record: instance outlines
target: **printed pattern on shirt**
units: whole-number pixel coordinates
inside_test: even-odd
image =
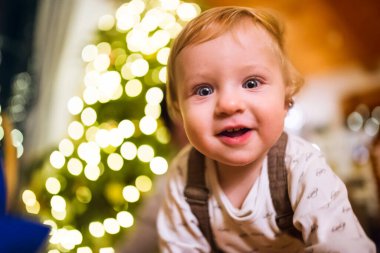
[[[294,212],[294,224],[303,233],[304,243],[279,231],[275,221],[275,212],[270,194],[266,163],[263,164],[262,172],[252,188],[240,210],[234,209],[228,199],[220,188],[214,166],[212,161],[206,159],[206,182],[213,196],[208,200],[211,223],[215,239],[219,247],[225,252],[258,252],[262,253],[291,252],[306,252],[375,253],[375,247],[365,234],[354,213],[349,202],[345,185],[334,173],[326,162],[322,154],[310,144],[298,137],[289,135],[285,161],[288,172],[289,195]],[[159,214],[157,226],[160,238],[161,252],[209,252],[210,248],[199,229],[197,221],[183,195],[183,190],[186,183],[186,170],[189,147],[186,147],[171,164],[165,202]]]

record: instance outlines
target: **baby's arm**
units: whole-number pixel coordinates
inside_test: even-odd
[[[365,233],[353,211],[348,198],[347,190],[344,184],[333,172],[320,153],[310,149],[311,153],[307,151],[292,161],[293,166],[290,179],[291,197],[295,211],[294,220],[296,226],[302,230],[307,252],[311,252],[315,253],[319,252],[364,253],[375,253],[376,251],[374,244]]]
[[[186,181],[186,171],[187,153],[182,152],[171,164],[164,201],[158,216],[157,225],[160,242],[160,249],[162,253],[171,252],[209,252],[210,250],[209,245],[199,229],[197,220],[191,211],[189,206],[184,197],[183,192]]]

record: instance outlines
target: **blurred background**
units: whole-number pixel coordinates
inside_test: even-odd
[[[165,66],[170,44],[183,25],[197,15],[201,10],[220,5],[239,5],[272,8],[284,20],[287,52],[296,67],[305,77],[306,85],[295,99],[295,103],[286,120],[287,130],[312,141],[324,152],[331,166],[347,185],[355,211],[369,236],[379,244],[380,238],[379,214],[380,150],[379,130],[380,118],[380,32],[378,20],[380,16],[380,0],[319,1],[207,0],[188,2],[176,0],[135,0],[131,1],[111,0],[11,0],[0,0],[0,125],[1,159],[5,165],[8,190],[8,207],[11,212],[39,221],[52,227],[46,252],[113,252],[116,242],[133,232],[139,206],[155,193],[155,182],[166,173],[170,160],[178,149],[176,129],[167,117],[164,101]]]

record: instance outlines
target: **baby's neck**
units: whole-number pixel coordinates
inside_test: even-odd
[[[218,179],[220,185],[223,191],[230,201],[234,207],[240,209],[242,206],[247,196],[260,174],[262,166],[262,160],[246,166],[240,167],[234,167],[222,165],[217,163],[217,167]]]

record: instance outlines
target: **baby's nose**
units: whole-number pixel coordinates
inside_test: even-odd
[[[224,92],[220,92],[218,95],[218,99],[216,107],[216,113],[219,114],[224,114],[228,115],[243,111],[244,109],[244,101],[240,95],[239,92],[233,91],[226,91]]]

